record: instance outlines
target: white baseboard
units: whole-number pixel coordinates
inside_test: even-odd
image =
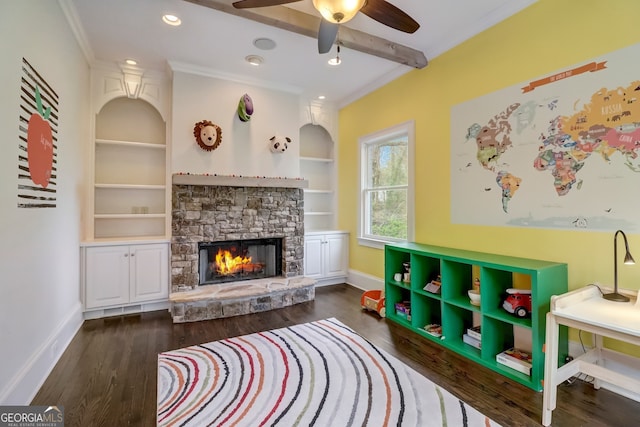
[[[340,276],[336,277],[319,279],[315,279],[316,281],[315,287],[319,287],[338,284],[345,283],[346,281],[346,277],[344,276]]]
[[[43,341],[37,350],[27,358],[23,366],[18,370],[9,383],[0,390],[0,405],[29,405],[44,382],[83,323],[82,305],[78,302],[68,315],[53,331],[49,337]],[[58,402],[49,402],[48,404],[54,405]]]
[[[170,306],[170,302],[167,300],[161,300],[163,301],[149,302],[102,309],[92,309],[85,311],[83,315],[85,320],[89,320],[108,317],[140,313],[152,311],[169,310]]]
[[[384,289],[384,280],[380,278],[358,271],[354,270],[349,270],[348,272],[347,283],[353,286],[362,290],[369,290]]]

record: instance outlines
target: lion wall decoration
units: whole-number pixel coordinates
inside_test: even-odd
[[[222,131],[219,126],[206,119],[195,124],[194,129],[194,136],[198,144],[203,150],[210,151],[214,150],[222,143]]]

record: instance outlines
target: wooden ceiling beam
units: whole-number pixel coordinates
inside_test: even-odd
[[[321,18],[282,6],[246,9],[237,9],[223,0],[183,0],[185,1],[251,20],[313,38],[317,38]],[[418,50],[360,31],[344,26],[340,26],[339,33],[339,42],[341,46],[419,69],[424,68],[428,63],[424,54]]]

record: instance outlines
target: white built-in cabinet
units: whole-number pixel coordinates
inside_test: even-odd
[[[84,295],[85,309],[91,310],[126,306],[132,304],[136,305],[143,303],[166,300],[168,296],[169,285],[167,276],[169,256],[167,244],[147,244],[117,245],[110,244],[91,246],[86,246],[81,249],[84,267],[84,275],[83,280],[86,285]]]
[[[117,312],[117,308],[142,311],[141,302],[167,300],[169,285],[170,200],[171,196],[169,126],[167,117],[170,111],[170,87],[168,79],[162,74],[145,72],[137,68],[100,65],[92,69],[92,83],[93,137],[90,143],[88,167],[91,183],[86,199],[85,212],[85,238],[81,250],[83,257],[83,290],[86,311],[108,309]]]
[[[305,233],[304,258],[304,275],[309,278],[316,279],[319,285],[324,285],[342,283],[346,280],[348,268],[348,233],[343,231],[328,231],[324,232],[311,232]]]

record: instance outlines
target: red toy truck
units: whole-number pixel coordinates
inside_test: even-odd
[[[503,303],[503,307],[506,311],[515,315],[521,319],[530,315],[532,307],[531,290],[509,288],[507,291],[507,297]]]

